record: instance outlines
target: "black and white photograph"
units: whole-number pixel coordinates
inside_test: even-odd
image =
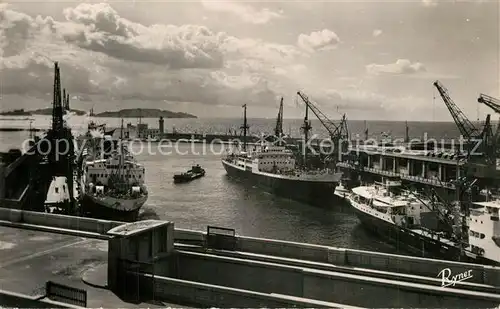
[[[500,0],[95,0],[0,0],[0,308],[493,308],[500,308]]]

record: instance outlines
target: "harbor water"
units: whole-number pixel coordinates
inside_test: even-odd
[[[228,178],[220,160],[222,155],[210,151],[201,144],[179,144],[178,149],[167,154],[159,152],[156,145],[152,142],[151,151],[136,149],[137,145],[132,148],[138,161],[146,167],[146,183],[148,187],[149,197],[140,214],[141,219],[160,219],[174,221],[177,227],[189,229],[204,230],[208,225],[233,228],[241,235],[285,240],[391,253],[405,253],[387,244],[364,229],[355,216],[345,204],[339,203],[315,207],[275,196],[258,189]],[[189,183],[174,184],[173,177],[174,173],[187,170],[195,163],[200,164],[206,171],[206,176]],[[1,151],[6,151],[10,148],[20,148],[21,144],[30,134],[25,131],[20,132],[0,132]],[[217,120],[197,119],[175,119],[179,131],[195,130],[201,132],[203,127],[210,127],[209,123],[221,123]],[[444,126],[435,124],[435,131],[442,135],[452,132],[455,126],[451,123]],[[371,123],[370,126],[387,131],[391,129],[391,124],[385,123]],[[274,120],[261,119],[262,129],[272,128]],[[398,132],[404,132],[404,123],[392,123],[392,130]],[[363,121],[356,124],[361,134],[363,129]],[[227,122],[237,127],[239,120],[235,119]],[[18,125],[24,127],[29,126],[29,122],[24,121]],[[428,128],[430,124],[422,124],[420,128]],[[156,127],[153,120],[149,120],[152,127]],[[2,122],[1,127],[7,127],[6,123]],[[102,119],[98,119],[99,123],[105,123]]]

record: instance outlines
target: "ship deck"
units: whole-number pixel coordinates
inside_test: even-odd
[[[30,295],[39,295],[44,293],[45,283],[50,280],[59,283],[87,290],[88,299],[87,307],[92,308],[102,307],[107,308],[147,307],[151,308],[180,307],[180,304],[164,303],[154,303],[131,304],[122,300],[109,290],[90,286],[83,282],[82,278],[101,265],[107,263],[107,242],[71,236],[12,228],[4,227],[0,230],[0,286],[5,290]],[[101,279],[105,285],[107,273],[102,273],[96,279],[93,273],[93,282]]]

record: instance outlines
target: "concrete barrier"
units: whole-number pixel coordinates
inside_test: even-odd
[[[124,224],[124,222],[105,220],[56,214],[44,213],[12,209],[0,208],[0,220],[15,223],[24,223],[34,225],[53,227],[62,229],[75,230],[95,233],[104,234],[109,230],[114,227]]]
[[[376,278],[316,270],[304,270],[304,286],[303,297],[313,299],[319,299],[330,302],[333,298],[337,302],[372,308],[393,308],[397,307],[426,308],[494,308],[500,306],[500,295],[448,288]]]
[[[243,259],[251,259],[251,260],[298,267],[305,268],[310,268],[318,270],[330,271],[356,275],[368,276],[374,278],[378,278],[413,283],[417,283],[435,286],[441,286],[442,282],[441,278],[419,276],[408,274],[371,269],[355,267],[335,265],[331,263],[327,263],[298,259],[287,258],[274,255],[264,255],[240,251],[235,251],[207,250],[202,247],[176,243],[175,248],[182,251],[188,251],[193,252],[214,254],[218,256],[222,256]],[[498,287],[465,281],[461,281],[452,286],[454,288],[465,290],[500,294],[500,286]]]
[[[202,246],[205,245],[206,241],[206,233],[204,232],[191,230],[179,229],[175,229],[174,234],[174,238],[176,242],[178,242],[186,244],[198,245]]]
[[[291,242],[278,240],[266,239],[238,236],[238,248],[242,251],[300,259],[305,259],[342,266],[350,266],[371,269],[409,274],[436,278],[441,270],[448,268],[455,274],[471,270],[473,277],[467,281],[500,287],[500,267],[496,267],[476,264],[440,260],[375,252],[365,251]]]
[[[328,261],[329,253],[329,247],[318,245],[280,241],[267,239],[263,239],[248,237],[238,236],[238,250],[244,251],[267,254],[272,252],[272,255],[276,255],[316,261]]]
[[[69,304],[53,301],[49,299],[43,298],[43,295],[34,296],[30,296],[22,294],[0,290],[0,307],[9,308],[61,308],[82,309],[83,307],[76,306]]]
[[[498,306],[500,302],[500,295],[456,289],[363,276],[330,271],[317,270],[309,268],[290,266],[244,259],[218,256],[207,254],[179,251],[177,264],[178,268],[176,273],[179,279],[223,286],[229,286],[245,290],[249,290],[263,293],[267,291],[304,298],[367,307],[442,307],[465,308],[478,307],[489,308]]]
[[[100,220],[91,218],[79,217],[64,215],[49,214],[45,214],[45,216],[40,216],[40,213],[34,212],[29,212],[25,211],[23,217],[23,222],[32,224],[53,226],[61,228],[70,229],[81,230],[83,231],[100,233],[102,230],[108,228],[103,232],[105,232],[111,228],[123,224],[120,222],[113,224],[113,221]]]
[[[154,292],[155,298],[163,300],[169,300],[181,304],[187,304],[227,308],[231,307],[236,308],[260,308],[264,307],[271,308],[289,308],[293,307],[308,308],[337,308],[354,309],[361,308],[336,303],[313,300],[273,293],[263,293],[241,289],[227,287],[165,277],[156,276],[152,279],[152,275],[142,274],[140,279],[142,287],[146,285],[152,280],[154,280]]]
[[[450,268],[453,274],[472,270],[473,277],[468,281],[500,287],[500,267],[496,267],[423,258],[349,249],[260,238],[237,236],[237,244],[238,250],[248,252],[307,260],[343,266],[348,266],[409,274],[436,278],[443,268]],[[83,231],[91,233],[103,234],[114,227],[124,224],[124,222],[112,221],[43,213],[0,208],[0,220],[11,222],[22,223]],[[206,232],[181,229],[175,229],[175,242],[200,245],[206,245]]]
[[[346,252],[346,264],[351,266],[369,268],[387,271],[411,274],[436,278],[441,271],[446,268],[450,269],[452,274],[458,274],[471,270],[472,277],[466,281],[500,287],[500,267],[495,267],[468,263],[464,263],[407,256],[389,254],[348,249]]]
[[[295,296],[302,297],[303,285],[303,278],[302,269],[298,267],[280,265],[276,264],[228,257],[222,257],[200,253],[179,251],[177,255],[177,268],[175,272],[175,278],[184,280],[200,282],[208,284],[231,287],[265,293],[269,291],[277,293]]]

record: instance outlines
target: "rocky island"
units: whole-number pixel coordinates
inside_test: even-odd
[[[180,112],[174,112],[166,110],[154,109],[123,109],[118,111],[108,111],[96,114],[95,113],[95,117],[125,118],[140,118],[138,117],[147,118],[157,118],[161,116],[165,118],[197,118],[197,116],[191,114]]]
[[[123,109],[118,111],[107,111],[93,115],[95,117],[125,118],[157,118],[161,116],[165,118],[197,118],[197,116],[191,114],[180,112],[174,112],[166,110],[154,109]],[[44,115],[52,115],[52,108],[46,108],[44,109],[31,110],[17,109],[9,111],[0,112],[0,115],[5,116],[21,116]],[[79,110],[72,109],[71,112],[79,116],[87,114],[87,112]]]

